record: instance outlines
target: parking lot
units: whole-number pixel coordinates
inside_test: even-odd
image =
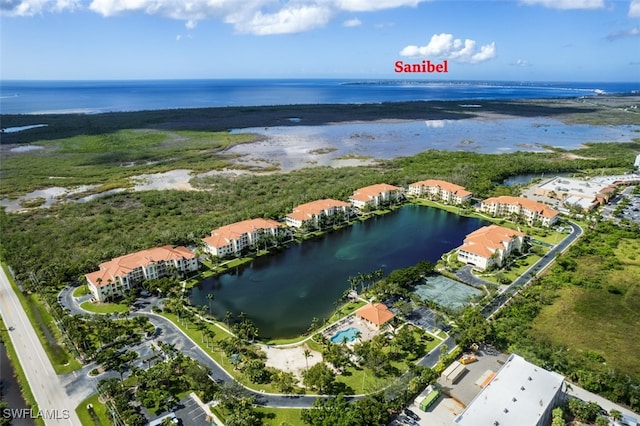
[[[454,419],[458,416],[480,391],[481,387],[476,383],[490,370],[496,373],[508,358],[506,354],[500,353],[489,347],[484,347],[476,353],[477,361],[466,365],[466,372],[453,383],[447,381],[441,376],[437,381],[436,386],[442,390],[442,396],[424,413],[414,402],[408,407],[421,418],[415,423],[397,420],[389,424],[395,426],[404,426],[417,424],[421,426],[449,426],[453,424]]]
[[[629,201],[629,204],[621,211],[617,217],[617,219],[625,219],[635,223],[640,223],[640,195],[635,194],[631,194],[626,197]]]

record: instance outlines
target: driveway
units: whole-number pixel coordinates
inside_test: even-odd
[[[477,277],[472,273],[472,265],[466,265],[460,269],[459,269],[454,272],[455,276],[457,277],[465,283],[477,288],[483,288],[487,286],[494,286],[495,284],[488,282]]]

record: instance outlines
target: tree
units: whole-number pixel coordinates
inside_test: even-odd
[[[312,409],[303,409],[301,415],[302,421],[306,424],[314,426],[356,426],[358,423],[351,423],[349,417],[352,408],[341,394],[336,397],[324,398],[318,398],[314,403]]]
[[[296,377],[290,372],[279,371],[276,375],[275,380],[277,386],[280,392],[287,394],[292,393],[295,388],[297,381]]]
[[[321,394],[329,394],[335,383],[335,373],[323,362],[314,365],[304,372],[303,373],[303,381],[304,385],[318,391]]]
[[[615,409],[611,409],[609,412],[609,415],[613,420],[618,421],[622,420],[622,414],[619,410]]]
[[[308,362],[308,358],[313,356],[313,355],[309,349],[305,348],[303,354],[305,358],[306,366],[307,371],[309,369]]]

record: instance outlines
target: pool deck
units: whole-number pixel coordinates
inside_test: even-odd
[[[379,334],[380,330],[375,330],[371,328],[364,322],[353,314],[351,314],[326,328],[323,332],[324,336],[329,340],[339,332],[351,328],[356,328],[361,334],[360,338],[347,343],[347,345],[353,345],[361,341],[367,341],[372,339],[375,335]]]

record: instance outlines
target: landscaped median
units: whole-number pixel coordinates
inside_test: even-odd
[[[87,301],[80,304],[80,308],[85,310],[91,312],[99,314],[116,314],[129,311],[129,306],[124,304],[108,303],[95,303]]]
[[[80,403],[75,410],[83,426],[99,426],[111,424],[111,420],[105,404],[99,400],[99,394],[94,394]]]

